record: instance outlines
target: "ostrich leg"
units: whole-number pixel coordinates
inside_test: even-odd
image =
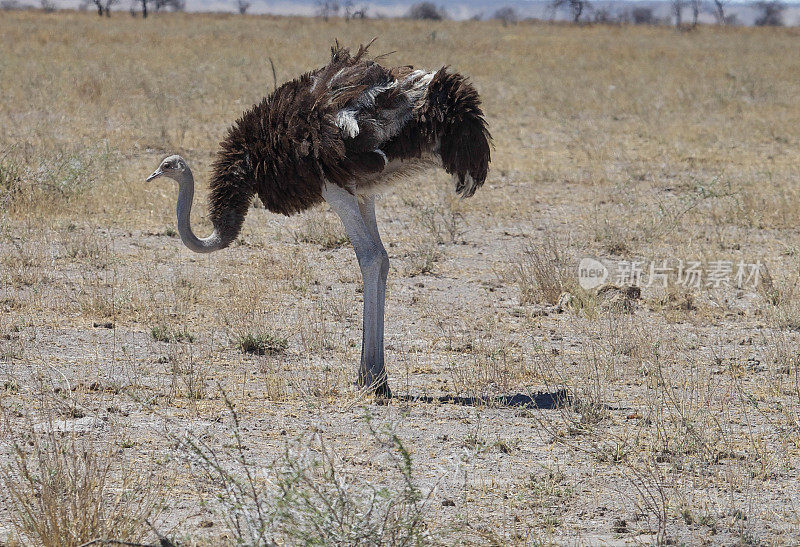
[[[384,332],[385,300],[386,284],[388,275],[389,263],[388,255],[381,240],[376,220],[375,211],[375,200],[374,196],[364,196],[363,201],[359,201],[359,208],[362,216],[372,237],[373,241],[377,246],[381,256],[377,300],[377,342],[376,346],[378,352],[377,359],[383,369],[384,363]],[[386,391],[386,395],[390,396],[387,384]]]
[[[374,389],[376,394],[387,397],[391,396],[384,364],[383,332],[384,322],[385,287],[388,272],[389,260],[378,233],[374,209],[374,197],[365,197],[362,203],[356,196],[333,184],[326,184],[322,193],[323,197],[340,218],[353,245],[361,269],[363,285],[363,322],[361,358],[358,379],[360,385]]]

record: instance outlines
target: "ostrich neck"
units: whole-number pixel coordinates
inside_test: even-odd
[[[182,241],[186,247],[195,252],[202,253],[209,253],[220,249],[225,246],[222,238],[216,226],[211,235],[205,238],[198,238],[194,233],[191,227],[190,216],[193,202],[194,192],[194,179],[191,170],[187,167],[182,176],[182,180],[178,180],[178,185],[179,189],[177,205],[176,209],[177,213],[177,223],[178,231]]]

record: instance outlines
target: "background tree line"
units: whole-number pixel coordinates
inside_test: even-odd
[[[604,23],[662,25],[674,25],[680,29],[694,28],[698,23],[702,13],[710,14],[717,25],[738,25],[740,21],[735,13],[730,13],[731,0],[669,0],[669,15],[659,14],[652,5],[635,6],[621,5],[617,10],[605,3],[597,6],[593,0],[549,0],[547,6],[548,18],[553,21],[561,16],[575,23]],[[347,20],[368,18],[370,14],[367,5],[353,0],[316,0],[316,14],[325,20],[334,17],[343,17]],[[755,26],[781,26],[787,23],[784,17],[788,5],[780,0],[759,0],[746,5],[756,10]],[[146,17],[153,12],[168,11],[185,11],[187,0],[131,0],[129,11],[130,15]],[[447,9],[432,2],[425,1],[412,4],[405,17],[420,20],[443,20],[448,18]],[[94,6],[99,16],[109,17],[122,0],[83,0],[82,9]],[[501,21],[505,25],[518,23],[524,19],[512,6],[503,6],[494,11],[488,18]],[[246,14],[252,5],[251,0],[233,0],[233,6],[238,13]],[[0,9],[21,9],[25,7],[19,0],[0,0]],[[45,11],[53,11],[57,8],[55,0],[39,0],[39,7]],[[478,14],[473,19],[484,19],[483,14]]]

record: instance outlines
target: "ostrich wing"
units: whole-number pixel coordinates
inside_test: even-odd
[[[337,102],[335,121],[341,132],[348,153],[366,152],[381,149],[385,143],[400,133],[403,128],[413,117],[413,104],[401,84],[390,71],[375,63],[362,63],[342,72],[333,82],[337,87],[333,92],[341,96]]]
[[[341,186],[351,187],[356,179],[372,179],[381,173],[391,160],[418,158],[433,148],[435,136],[427,122],[417,118],[424,117],[428,87],[435,73],[416,70],[408,66],[389,69],[370,59],[365,59],[366,48],[361,47],[354,57],[345,48],[334,48],[331,63],[309,75],[311,82],[309,91],[316,109],[325,113],[337,135],[329,148],[342,150],[334,155],[340,158],[334,162],[326,161],[322,162],[327,179]]]

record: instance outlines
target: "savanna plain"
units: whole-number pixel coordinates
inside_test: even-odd
[[[0,545],[81,545],[96,540],[192,545],[257,544],[797,544],[800,540],[800,229],[800,32],[794,29],[700,28],[690,32],[653,27],[313,19],[161,13],[144,20],[119,13],[104,19],[88,13],[6,12],[0,18],[0,476]],[[191,254],[176,237],[172,180],[143,181],[168,153],[187,157],[199,184],[193,220],[198,234],[211,230],[205,216],[206,182],[217,143],[240,113],[282,82],[326,62],[334,39],[354,47],[377,36],[374,54],[393,52],[381,62],[435,68],[445,65],[469,75],[482,95],[495,146],[488,183],[470,200],[456,199],[448,175],[432,170],[396,185],[378,201],[378,220],[391,261],[387,301],[387,364],[395,398],[380,402],[354,385],[360,342],[360,277],[357,262],[335,215],[324,206],[292,218],[273,216],[254,202],[236,245],[208,256]],[[577,282],[578,262],[588,256],[613,267],[605,285],[586,290]],[[688,282],[678,263],[724,264],[734,265],[728,279]],[[624,264],[665,265],[654,284],[623,276]],[[758,264],[758,278],[736,279],[737,264]]]

